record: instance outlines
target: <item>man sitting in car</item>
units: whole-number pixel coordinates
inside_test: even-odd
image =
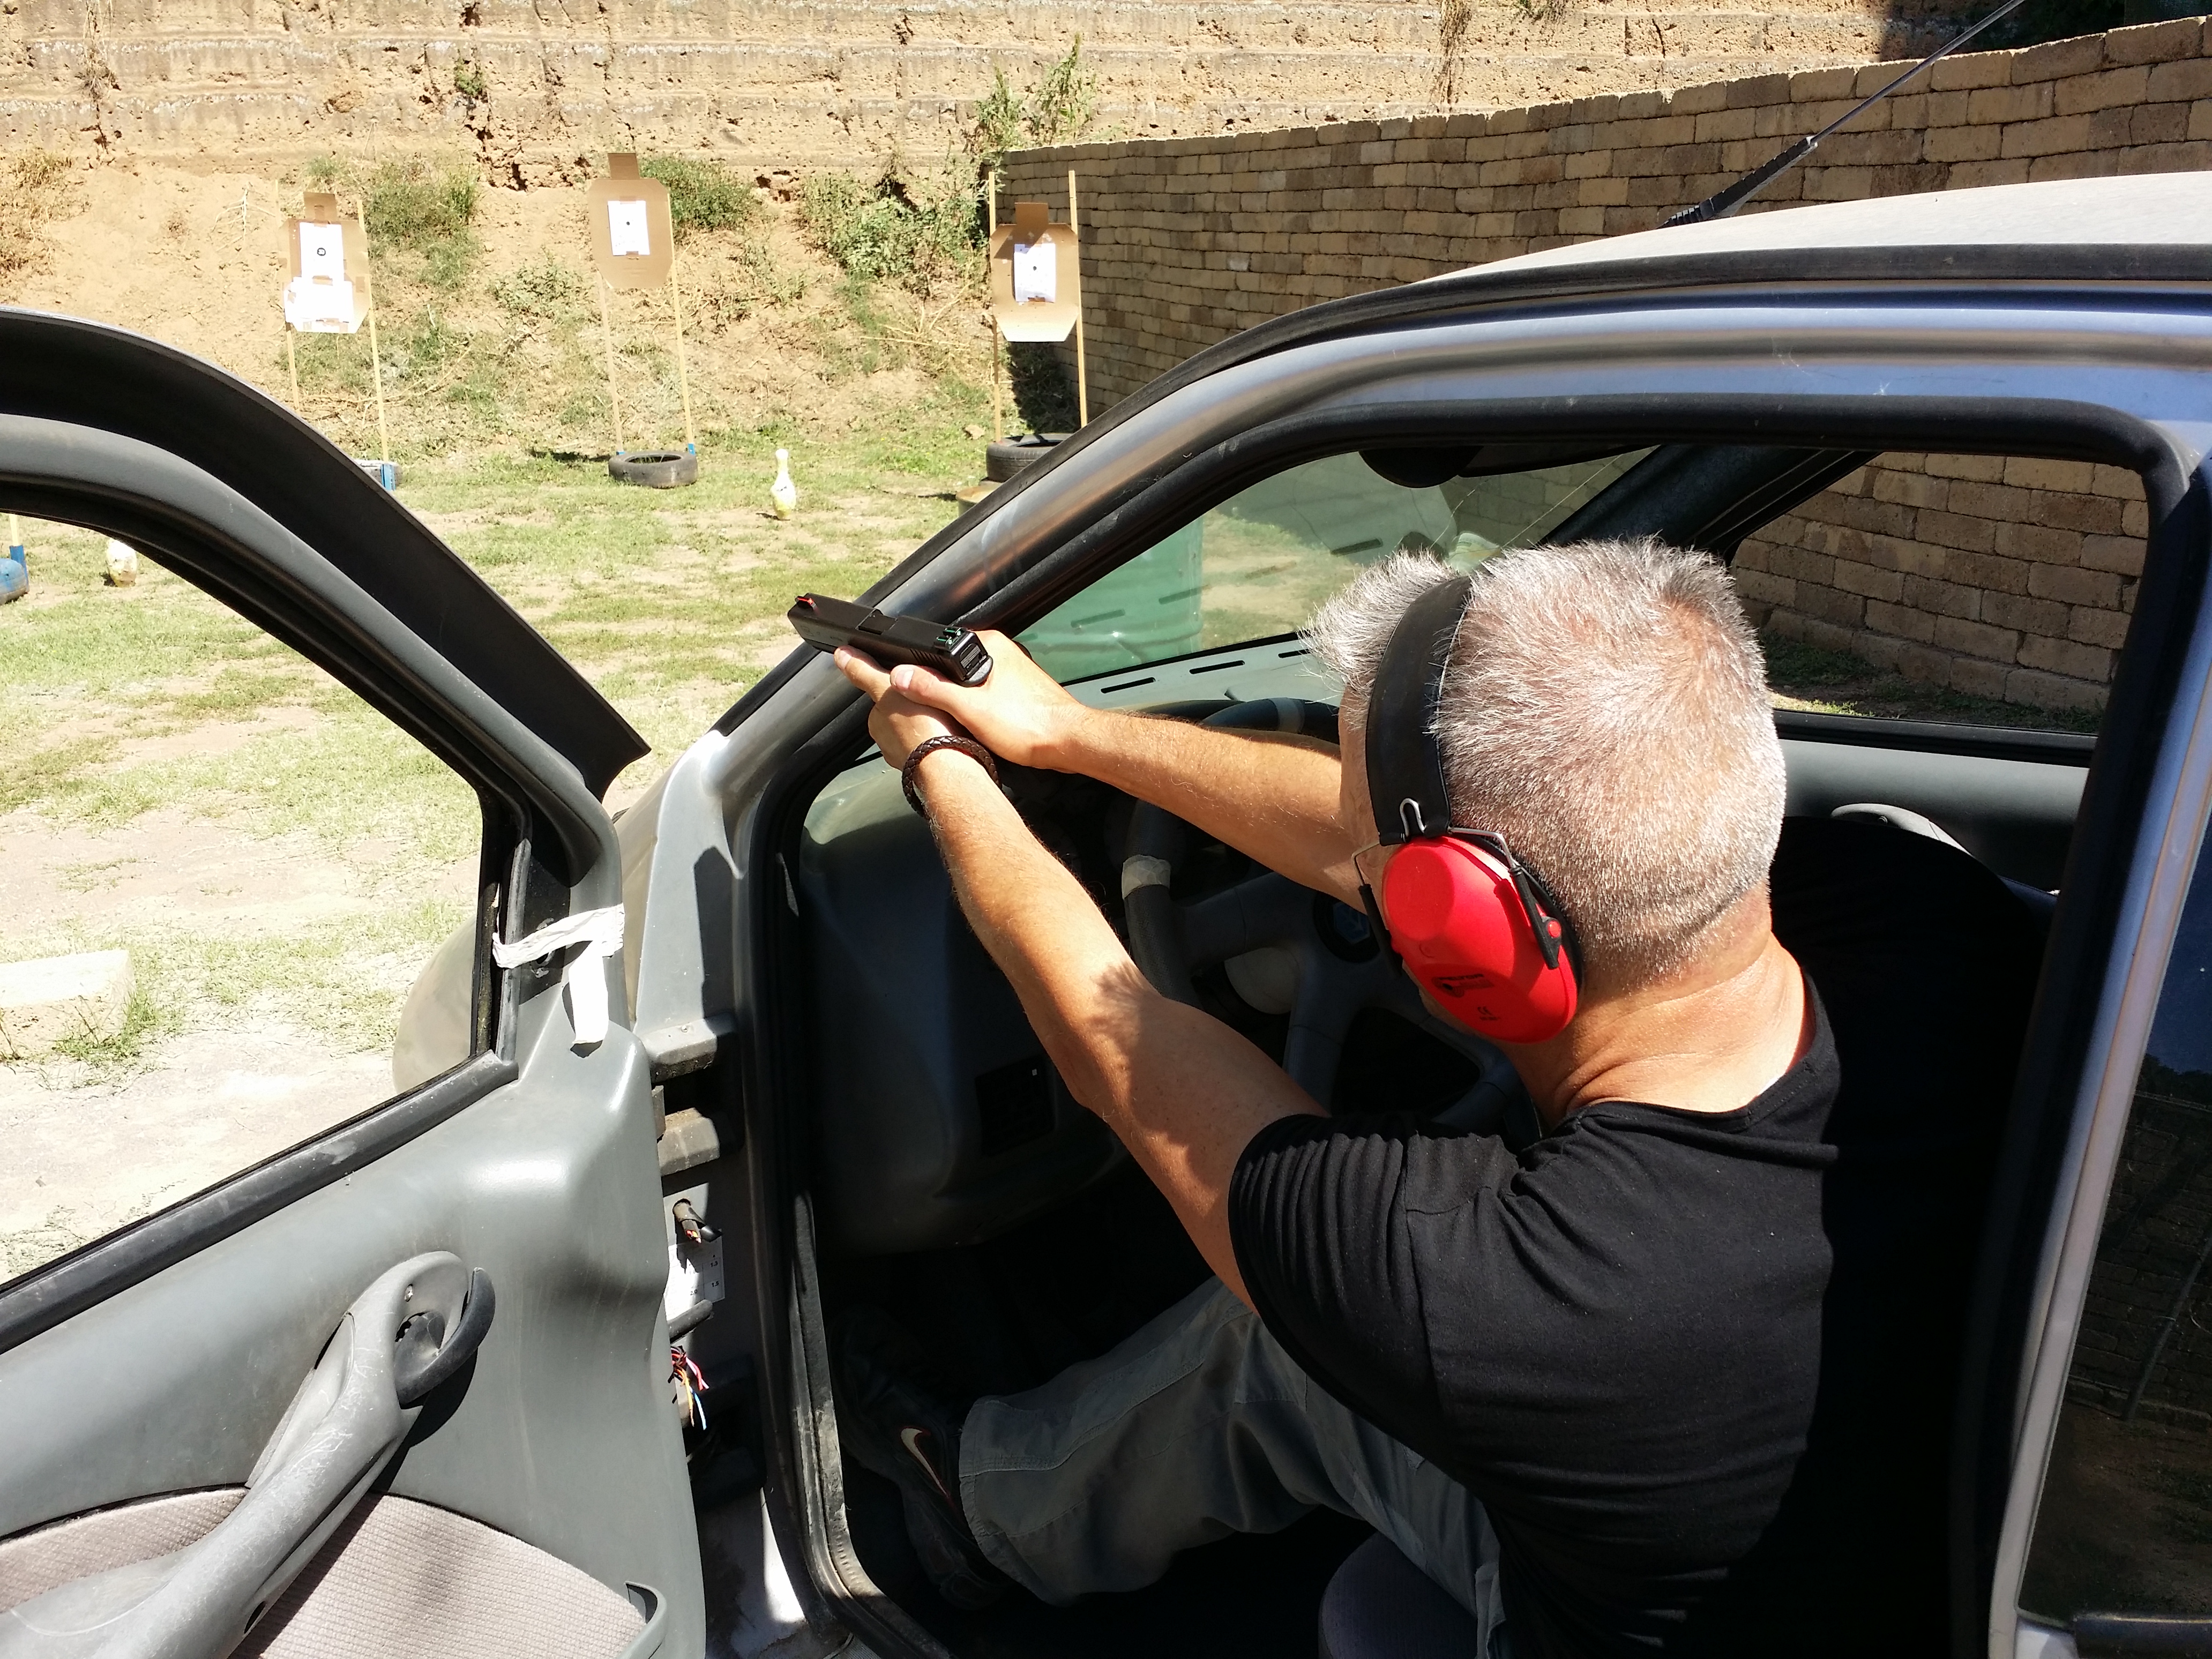
[[[1981,1198],[2038,953],[2024,909],[1995,876],[1953,848],[1868,820],[1784,822],[1785,778],[1759,648],[1722,567],[1700,555],[1621,542],[1505,553],[1465,580],[1440,562],[1403,554],[1360,575],[1311,624],[1314,651],[1343,679],[1342,752],[1085,708],[1000,635],[986,635],[997,668],[978,690],[841,653],[842,670],[877,701],[870,727],[889,763],[909,768],[963,904],[1076,1099],[1107,1121],[1164,1194],[1218,1277],[1110,1352],[1024,1395],[959,1403],[936,1396],[915,1350],[883,1315],[850,1318],[839,1334],[840,1424],[848,1449],[902,1487],[909,1533],[941,1594],[972,1607],[1014,1583],[1051,1602],[1154,1581],[1177,1552],[1235,1531],[1276,1531],[1317,1504],[1364,1517],[1472,1613],[1486,1654],[1790,1653],[1944,1644],[1945,1425]],[[1371,894],[1401,951],[1436,894],[1389,872],[1443,830],[1492,857],[1505,923],[1551,937],[1572,980],[1565,1025],[1504,1044],[1542,1126],[1526,1145],[1398,1116],[1330,1118],[1242,1036],[1149,986],[1097,904],[1022,823],[975,746],[1018,764],[1084,773],[1163,808],[1295,880],[1356,903]],[[1385,688],[1376,745],[1434,738],[1450,823],[1413,823],[1414,800],[1370,802],[1364,724],[1385,653],[1422,604],[1438,615],[1430,717],[1401,684]]]

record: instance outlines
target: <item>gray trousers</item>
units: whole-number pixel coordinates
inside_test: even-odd
[[[1497,1541],[1480,1502],[1432,1464],[1358,1417],[1310,1381],[1242,1303],[1213,1279],[1100,1358],[1072,1367],[1040,1388],[1012,1397],[979,1399],[965,1419],[960,1455],[961,1499],[972,1530],[985,1554],[1015,1582],[1055,1606],[1091,1591],[1135,1589],[1158,1579],[1178,1552],[1236,1533],[1273,1533],[1321,1504],[1366,1521],[1477,1618],[1485,1653],[1499,1616]]]

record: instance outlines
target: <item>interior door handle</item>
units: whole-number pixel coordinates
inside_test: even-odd
[[[408,1318],[395,1340],[394,1387],[398,1404],[403,1410],[418,1406],[434,1391],[456,1374],[476,1351],[490,1328],[495,1309],[495,1291],[488,1274],[479,1267],[470,1274],[466,1301],[457,1324],[447,1335],[442,1312],[428,1309]]]
[[[331,1537],[399,1449],[428,1394],[460,1369],[491,1325],[495,1304],[489,1279],[448,1252],[415,1256],[383,1274],[352,1304],[297,1393],[247,1479],[247,1493],[228,1516],[199,1541],[168,1556],[79,1579],[0,1615],[0,1659],[223,1659]]]

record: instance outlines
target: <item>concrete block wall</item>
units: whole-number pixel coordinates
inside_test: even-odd
[[[1064,210],[1069,169],[1079,174],[1091,398],[1100,410],[1228,333],[1310,303],[1595,237],[1645,229],[1764,162],[1792,138],[1817,130],[1899,72],[1887,62],[1468,114],[1023,152],[1008,159],[1003,199],[1044,199]],[[1869,653],[1916,678],[2045,706],[2100,703],[2136,570],[2098,538],[2130,532],[2085,527],[2127,507],[2098,485],[2027,483],[1882,465],[1801,514],[1794,562],[1778,544],[1757,554],[1757,600],[1777,629]],[[1753,210],[1973,185],[2212,166],[2212,20],[2188,19],[1944,61],[1776,183]],[[2083,527],[2045,526],[2082,540],[2044,557],[2026,554],[2027,520],[1996,543],[2002,514],[1962,514],[1990,527],[1985,545],[1951,547],[1938,506],[1894,497],[1901,490],[1933,497],[1993,485],[2030,494],[2001,497],[2021,509],[2041,492],[2104,505],[2065,507]],[[1857,558],[1828,546],[1878,505],[1886,527]]]
[[[1971,695],[2044,708],[2099,708],[2132,612],[2148,523],[2139,478],[2123,469],[2076,462],[1995,457],[1893,454],[1861,469],[1739,548],[1733,570],[1752,619],[1786,636],[1850,653],[1915,680]]]

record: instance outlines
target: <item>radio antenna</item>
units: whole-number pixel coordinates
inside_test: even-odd
[[[1996,9],[1814,134],[1798,138],[1761,167],[1711,197],[1667,218],[1660,228],[1701,223],[1733,216],[1745,202],[1808,155],[1824,140],[1934,64],[2017,9],[2026,0],[2006,0]]]

